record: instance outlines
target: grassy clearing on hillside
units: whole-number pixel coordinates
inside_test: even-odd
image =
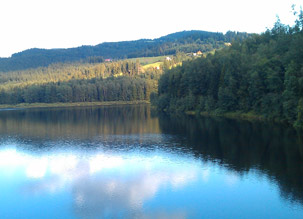
[[[159,62],[163,62],[163,60],[167,57],[165,56],[157,56],[155,57],[143,57],[128,59],[127,60],[134,62],[136,62],[136,60],[140,60],[139,61],[141,65],[145,65],[154,63]]]
[[[157,63],[148,64],[143,66],[143,69],[154,68],[159,67],[164,64],[162,63],[164,62],[155,62]]]

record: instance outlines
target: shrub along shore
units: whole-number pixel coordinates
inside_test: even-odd
[[[0,110],[3,109],[13,109],[32,108],[48,108],[65,107],[69,107],[88,106],[102,106],[121,105],[126,105],[145,104],[149,104],[149,101],[144,100],[140,100],[138,101],[115,101],[95,102],[79,102],[61,103],[63,102],[55,103],[24,103],[12,105],[6,104],[1,104],[0,106]]]

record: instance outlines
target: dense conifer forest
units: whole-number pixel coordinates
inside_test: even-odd
[[[164,69],[168,69],[179,64],[184,60],[194,58],[178,52],[175,56],[146,58],[104,62],[99,63],[97,58],[91,58],[89,63],[78,62],[70,63],[59,63],[33,69],[22,70],[0,73],[0,104],[40,103],[54,103],[85,102],[122,101],[140,101],[142,100],[149,101],[151,93],[157,92],[158,86],[158,81]],[[149,59],[157,62],[148,65],[144,64]]]
[[[283,25],[278,19],[272,29],[260,34],[255,34],[242,41],[236,40],[232,42],[232,46],[215,52],[215,54],[190,61],[183,62],[183,65],[166,71],[161,77],[159,81],[158,98],[152,97],[159,110],[170,112],[184,112],[188,111],[205,112],[216,114],[221,114],[229,112],[246,113],[254,115],[259,115],[268,119],[284,121],[299,127],[303,127],[303,15],[302,10],[297,14],[297,19],[294,26]]]
[[[156,92],[159,76],[162,71],[153,68],[143,69],[138,60],[134,62],[125,60],[116,62],[85,64],[81,63],[65,64],[56,64],[46,67],[6,73],[0,73],[0,104],[38,103],[75,102],[110,101],[120,101],[149,100],[150,92]]]

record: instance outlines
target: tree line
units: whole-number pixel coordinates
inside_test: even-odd
[[[37,103],[74,102],[109,101],[121,101],[144,100],[149,100],[150,93],[156,91],[158,80],[162,70],[152,69],[143,69],[138,60],[135,62],[125,60],[115,62],[91,64],[74,63],[72,64],[57,64],[46,67],[0,74],[0,104]]]
[[[291,27],[283,24],[278,19],[273,28],[261,34],[254,34],[246,39],[233,41],[231,46],[206,57],[184,62],[181,66],[168,70],[160,77],[159,84],[158,94],[152,96],[155,103],[159,110],[170,112],[183,112],[188,111],[207,112],[219,114],[229,112],[251,113],[264,116],[266,118],[276,120],[285,121],[298,127],[303,127],[303,14],[300,10],[295,25]]]
[[[119,76],[134,76],[139,74],[144,73],[139,60],[133,61],[124,60],[122,61],[111,62],[103,63],[60,63],[51,65],[47,67],[42,67],[38,68],[19,71],[15,71],[0,73],[0,88],[5,89],[10,89],[16,86],[20,87],[25,86],[50,82],[54,82],[74,80],[85,80],[95,78],[103,78]]]

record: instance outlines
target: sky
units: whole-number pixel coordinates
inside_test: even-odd
[[[301,0],[208,0],[189,0],[183,1],[173,0],[61,0],[0,0],[0,57],[8,57],[15,53],[31,48],[67,48],[85,45],[96,45],[103,42],[111,42],[142,39],[142,38],[153,39],[172,33],[185,30],[202,30],[216,32],[237,31],[253,33],[261,33],[272,27],[278,15],[282,23],[293,25],[295,17],[291,11],[291,5],[295,3],[297,12],[302,4]]]

